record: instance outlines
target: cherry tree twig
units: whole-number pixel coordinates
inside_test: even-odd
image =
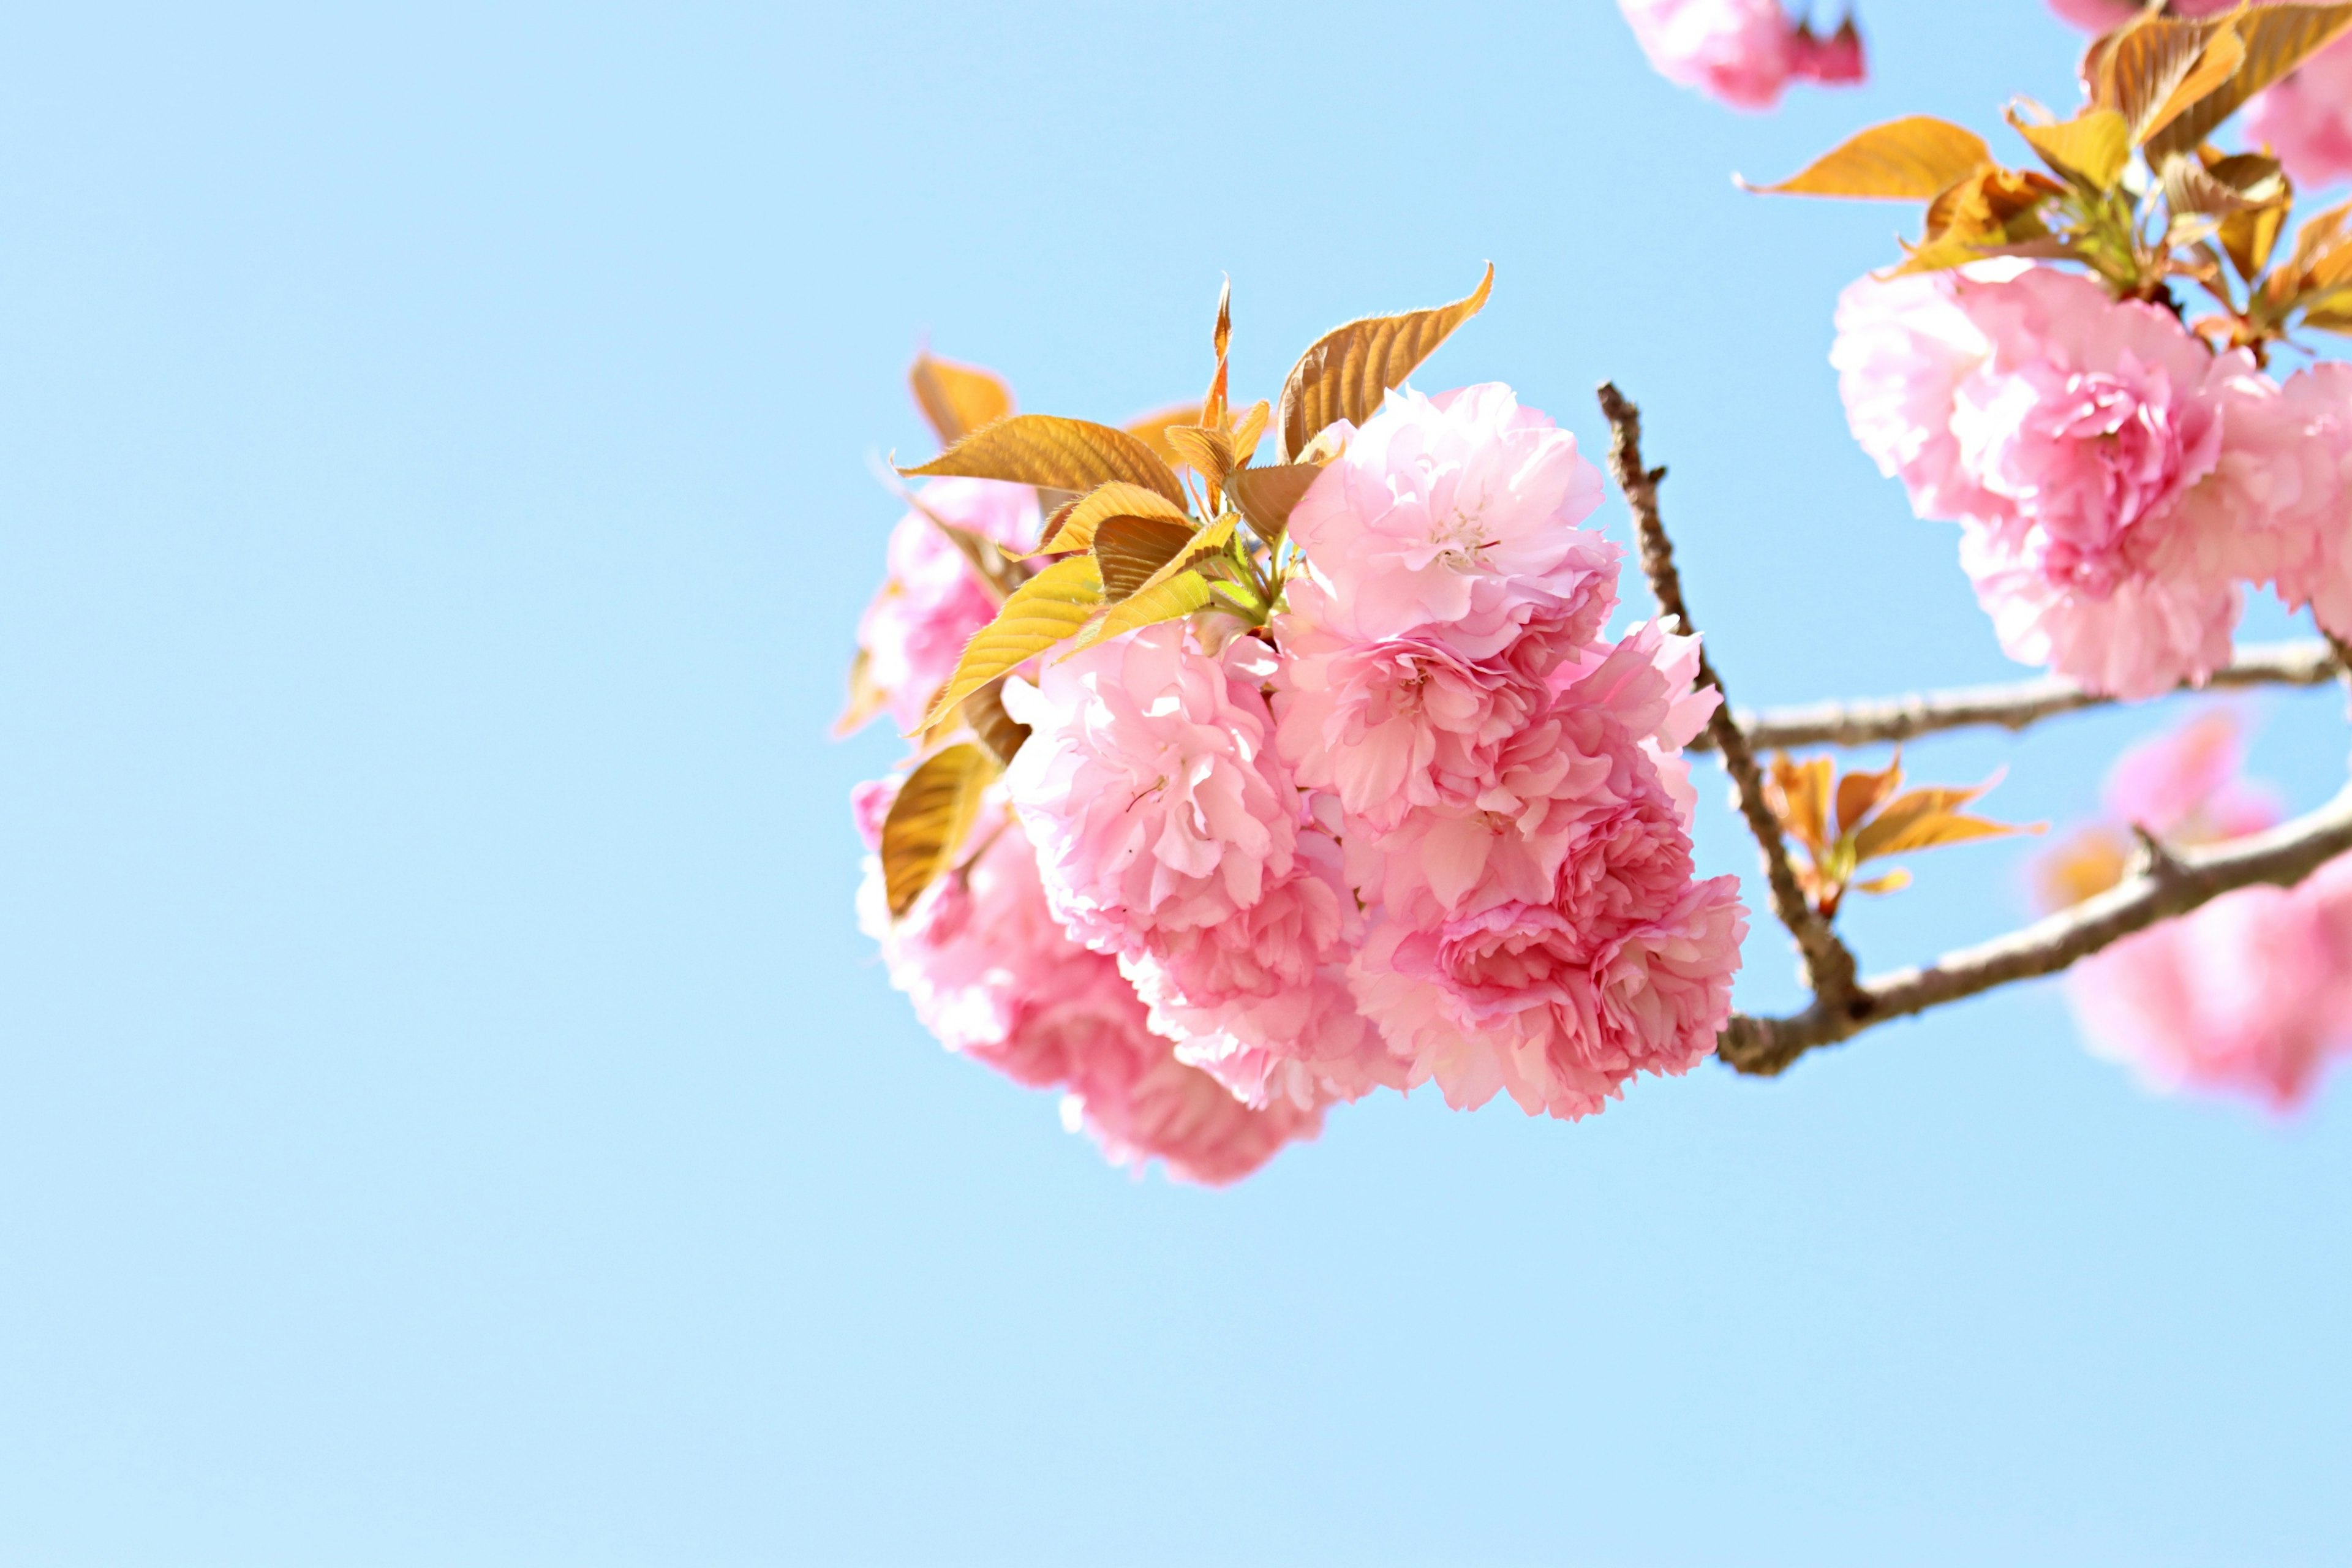
[[[1724,686],[1703,644],[1696,685],[1716,690],[1719,700],[1707,731],[1736,786],[1741,813],[1760,849],[1774,911],[1797,942],[1816,1007],[1840,1014],[1853,993],[1857,970],[1855,957],[1804,895],[1790,860],[1781,826],[1766,800],[1763,777],[1748,738],[1735,719]],[[1660,517],[1657,490],[1667,470],[1643,466],[1639,409],[1606,381],[1598,389],[1599,403],[1612,429],[1609,465],[1631,508],[1636,526],[1643,566],[1662,616],[1674,617],[1686,635],[1697,631],[1685,602],[1672,545]]]
[[[1835,1044],[1877,1023],[1916,1014],[2018,981],[2056,973],[2139,930],[2188,912],[2231,890],[2260,884],[2292,886],[2323,864],[2352,849],[2352,785],[2326,805],[2270,831],[2207,848],[2142,856],[2140,866],[2115,888],[2012,933],[1948,953],[1928,966],[1895,972],[1863,982],[1843,1008],[1828,1009],[1819,1001],[1795,1016],[1773,1020],[1736,1015],[1717,1042],[1721,1059],[1745,1074],[1776,1075],[1815,1047]]]
[[[2045,679],[1858,702],[1811,704],[1739,713],[1738,721],[1753,749],[1819,745],[1856,746],[1903,740],[1954,729],[1984,726],[2021,731],[2045,718],[2109,704],[2115,700],[2091,693],[2068,680]],[[2240,689],[2271,685],[2314,688],[2344,679],[2347,666],[2327,641],[2313,640],[2242,647],[2231,664],[2214,672],[2202,689]],[[1691,751],[1712,748],[1712,733],[1692,742]]]
[[[1812,1048],[1843,1041],[1867,1028],[2021,981],[2057,973],[2123,939],[2240,888],[2263,884],[2290,886],[2352,847],[2352,784],[2322,808],[2269,831],[2213,847],[2176,852],[2140,829],[2140,854],[2117,886],[2018,931],[1948,954],[1929,965],[1858,980],[1853,955],[1796,884],[1780,823],[1766,802],[1753,746],[1860,738],[1886,741],[1962,724],[2005,723],[2013,728],[2099,700],[2053,680],[1843,708],[1831,707],[1736,721],[1726,700],[1711,718],[1708,735],[1738,789],[1741,812],[1761,849],[1776,913],[1799,942],[1813,999],[1801,1012],[1776,1019],[1734,1014],[1717,1041],[1717,1056],[1741,1073],[1775,1076]],[[1634,512],[1643,566],[1661,610],[1694,631],[1656,499],[1665,470],[1642,465],[1639,410],[1605,383],[1599,396],[1612,430],[1611,468]],[[2248,649],[2211,685],[2318,684],[2339,677],[2352,686],[2352,647],[2330,642]],[[1723,694],[1721,679],[1703,655],[1696,683]]]

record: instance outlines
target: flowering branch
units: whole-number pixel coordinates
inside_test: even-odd
[[[2352,850],[2352,785],[2321,808],[2272,830],[2205,849],[2144,851],[2138,865],[2115,888],[2016,931],[1951,953],[1928,965],[1872,978],[1859,985],[1843,1006],[1832,1008],[1818,999],[1801,1014],[1774,1020],[1735,1015],[1717,1043],[1720,1058],[1743,1074],[1778,1075],[1809,1049],[1842,1041],[1868,1027],[2019,981],[2054,973],[2158,921],[2187,913],[2231,890],[2259,884],[2293,886],[2330,859]]]
[[[2115,700],[2059,678],[2044,679],[1853,703],[1819,703],[1739,713],[1738,721],[1751,748],[1783,748],[1822,744],[1849,746],[1908,740],[1923,734],[1974,726],[1996,726],[2018,731],[2047,717],[2110,704]],[[2252,688],[2270,684],[2310,688],[2344,679],[2347,665],[2327,641],[2315,640],[2250,646],[2206,681],[2203,689]],[[1712,746],[1712,734],[1695,739],[1689,749],[1701,750]]]
[[[1748,738],[1734,717],[1727,692],[1702,643],[1696,685],[1713,689],[1720,699],[1706,732],[1736,784],[1741,813],[1760,848],[1775,914],[1796,940],[1817,1008],[1840,1016],[1854,992],[1857,969],[1854,956],[1806,897],[1790,858],[1780,823],[1768,802],[1764,781]],[[1643,565],[1662,616],[1675,620],[1686,635],[1697,632],[1685,603],[1671,542],[1661,520],[1656,491],[1667,470],[1644,468],[1640,446],[1640,412],[1611,382],[1597,389],[1601,408],[1612,427],[1610,469],[1626,496],[1636,524]]]

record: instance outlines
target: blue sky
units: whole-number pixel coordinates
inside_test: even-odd
[[[1846,437],[1824,356],[1836,289],[1889,257],[1906,212],[1745,197],[1727,176],[1780,174],[1867,121],[1927,110],[1990,127],[2011,91],[2066,101],[2073,40],[2031,0],[1868,5],[1875,83],[1738,117],[1651,77],[1610,5],[908,5],[847,7],[17,8],[0,38],[0,1560],[26,1564],[2324,1563],[2351,1537],[2347,1103],[2340,1084],[2298,1121],[2149,1097],[2076,1046],[2054,991],[2026,989],[1871,1036],[1768,1084],[1706,1068],[1574,1127],[1387,1097],[1223,1194],[1115,1174],[1034,1096],[936,1049],[853,930],[848,785],[889,765],[888,737],[824,738],[893,509],[868,464],[926,441],[899,377],[916,342],[1003,369],[1031,408],[1116,418],[1197,389],[1219,279],[1234,279],[1236,390],[1267,394],[1299,347],[1342,318],[1456,297],[1494,260],[1495,302],[1430,365],[1427,385],[1499,378],[1594,441],[1593,382],[1612,375],[1644,405],[1694,605],[1743,702],[1889,691],[2009,675],[1953,562],[1950,531],[1915,521]],[[2021,819],[2086,812],[2106,757],[2164,717],[2146,710],[1917,748],[1919,772],[1964,781],[2011,765],[1995,804]],[[1921,862],[1921,888],[1851,917],[1867,961],[1903,963],[2020,917],[2023,853],[2000,846]],[[2342,778],[2343,721],[2325,693],[2261,700],[2263,769],[2310,805]],[[1785,948],[1755,941],[1745,1003],[1793,999]],[[1751,866],[1712,784],[1701,847],[1711,869]]]

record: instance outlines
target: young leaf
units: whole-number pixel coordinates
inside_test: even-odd
[[[948,747],[923,762],[906,781],[886,816],[880,837],[880,854],[889,911],[894,919],[903,917],[928,887],[948,868],[976,818],[984,789],[999,770],[979,745],[966,742]]]
[[[1002,694],[1005,678],[1000,677],[970,694],[960,706],[960,715],[982,745],[1000,766],[1009,765],[1032,730],[1013,720],[1003,706]]]
[[[1244,465],[1251,461],[1269,420],[1270,406],[1266,400],[1260,399],[1231,422],[1227,444],[1235,466]]]
[[[1323,470],[1313,464],[1297,464],[1262,468],[1240,468],[1227,477],[1226,491],[1259,538],[1270,545],[1278,545],[1284,536],[1291,511]]]
[[[1830,844],[1827,817],[1833,763],[1826,755],[1798,763],[1782,754],[1775,754],[1766,783],[1767,802],[1786,830],[1802,845],[1816,862],[1827,858]]]
[[[1171,426],[1199,425],[1202,417],[1202,405],[1197,403],[1181,403],[1156,409],[1131,421],[1125,426],[1126,432],[1140,440],[1172,468],[1185,467],[1184,458],[1166,441],[1164,431]]]
[[[1906,793],[1884,807],[1855,837],[1856,862],[1968,839],[2042,830],[2041,826],[2016,827],[1958,815],[1960,808],[1977,800],[1990,789],[1997,780],[1974,787],[1927,787]]]
[[[2167,18],[2145,14],[2107,38],[2098,52],[2091,86],[2093,106],[2118,110],[2128,123],[2134,144],[2144,144],[2197,102],[2226,83],[2245,61],[2245,47],[2230,16],[2194,21]]]
[[[993,620],[971,637],[950,679],[936,699],[923,726],[929,728],[976,689],[1077,632],[1103,603],[1101,580],[1092,555],[1079,555],[1059,561],[1037,574],[1010,595]]]
[[[1841,835],[1855,833],[1870,815],[1899,788],[1904,776],[1899,751],[1885,770],[1848,772],[1838,783],[1835,795],[1837,826]]]
[[[1196,534],[1191,523],[1140,517],[1116,517],[1105,519],[1096,529],[1092,547],[1106,600],[1115,604],[1129,597],[1147,584],[1170,562],[1187,552]]]
[[[861,647],[855,655],[847,679],[848,696],[843,711],[835,723],[832,733],[836,737],[845,736],[863,727],[887,704],[889,693],[872,679],[869,653]]]
[[[2284,79],[2309,56],[2331,43],[2352,26],[2352,4],[2297,5],[2262,5],[2235,18],[2234,30],[2242,44],[2242,61],[2233,73],[2185,109],[2150,141],[2150,153],[2156,158],[2196,148],[2255,93]]]
[[[1491,262],[1471,295],[1444,307],[1391,316],[1361,319],[1335,329],[1308,348],[1290,372],[1282,391],[1276,420],[1279,460],[1287,464],[1327,426],[1342,419],[1360,425],[1377,409],[1387,391],[1402,384],[1459,325],[1482,309],[1491,291],[1494,271]]]
[[[1140,486],[1114,481],[1096,488],[1050,520],[1038,545],[1028,556],[1067,553],[1091,548],[1097,527],[1106,519],[1121,516],[1160,519],[1187,524],[1187,514],[1183,508]]]
[[[2060,124],[2036,125],[2022,121],[2012,111],[2010,121],[2053,170],[2103,194],[2114,188],[2130,157],[2130,129],[2121,114],[2114,110],[2093,108],[2082,111],[2073,120]]]
[[[1191,468],[1213,485],[1221,485],[1234,464],[1234,454],[1224,431],[1200,426],[1175,425],[1163,431],[1164,439],[1184,466]]]
[[[940,360],[924,352],[919,353],[909,370],[909,381],[915,398],[943,447],[951,446],[973,431],[1013,413],[1013,402],[1010,389],[999,376],[982,368]]]
[[[1907,821],[1898,831],[1883,836],[1861,857],[1863,860],[1968,841],[2041,831],[2038,826],[2020,826],[1948,812],[1919,816]]]
[[[926,465],[898,470],[908,477],[956,476],[1004,480],[1080,493],[1114,480],[1139,485],[1181,506],[1184,500],[1181,484],[1167,464],[1140,439],[1117,428],[1057,416],[1013,415],[976,431]]]
[[[1993,159],[1989,147],[1974,132],[1930,116],[1910,116],[1864,130],[1785,182],[1750,189],[1761,194],[1789,194],[1863,199],[1930,200]]]
[[[1149,624],[1177,618],[1209,607],[1213,601],[1206,571],[1215,568],[1232,542],[1237,519],[1228,512],[1200,531],[1189,544],[1077,637],[1073,651]]]
[[[1212,599],[1207,580],[1197,571],[1182,570],[1146,586],[1111,608],[1102,619],[1087,627],[1073,647],[1074,652],[1129,631],[1163,621],[1178,619],[1210,607]]]

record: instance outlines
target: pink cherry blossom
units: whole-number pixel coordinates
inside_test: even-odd
[[[1867,73],[1864,48],[1859,30],[1849,22],[1829,35],[1818,37],[1801,26],[1791,38],[1791,76],[1827,86],[1859,85],[1866,80]]]
[[[887,917],[878,860],[869,857],[859,900],[861,925],[878,941],[893,984],[908,994],[919,1020],[946,1046],[1031,1087],[1066,1087],[1067,1114],[1094,1136],[1114,1163],[1137,1164],[1161,1157],[1172,1177],[1212,1184],[1234,1181],[1262,1165],[1287,1141],[1314,1137],[1320,1125],[1320,1101],[1295,1098],[1262,1111],[1250,1110],[1206,1073],[1177,1061],[1172,1042],[1150,1030],[1144,1004],[1110,957],[1088,951],[1068,937],[1047,907],[1033,846],[1007,818],[1000,791],[992,792],[972,833],[977,848],[962,869],[934,885],[901,921]],[[885,812],[895,784],[861,787],[856,805],[863,818],[878,798]]]
[[[886,710],[902,731],[914,728],[953,668],[971,636],[993,617],[996,603],[957,546],[939,528],[932,519],[971,531],[986,540],[1021,549],[1035,542],[1040,525],[1034,488],[1023,485],[956,478],[931,480],[916,494],[917,506],[892,530],[887,549],[887,577],[862,616],[857,638],[867,658],[866,678],[887,696]]]
[[[1687,782],[1660,767],[1707,717],[1713,700],[1687,693],[1696,649],[1653,623],[1556,672],[1549,709],[1499,749],[1496,774],[1475,811],[1414,807],[1390,831],[1349,839],[1364,896],[1379,906],[1352,973],[1360,1002],[1419,1079],[1435,1079],[1452,1105],[1476,1106],[1504,1089],[1527,1110],[1575,1118],[1599,1110],[1635,1071],[1680,1073],[1708,1053],[1726,1017],[1745,923],[1735,878],[1696,880],[1686,825]]]
[[[2334,860],[2294,889],[2262,887],[2235,889],[2183,916],[2124,939],[2074,966],[2067,974],[2067,995],[2083,1030],[2098,1054],[2126,1063],[2159,1089],[2250,1094],[2282,1110],[2303,1100],[2327,1058],[2352,1048],[2352,856]],[[2103,805],[2113,824],[2142,826],[2178,847],[2227,840],[2273,826],[2282,813],[2273,793],[2242,777],[2244,749],[2238,720],[2219,709],[2124,753],[2109,774]]]
[[[2087,31],[2104,33],[2131,21],[2144,7],[2131,0],[2049,0],[2051,9],[2064,20]]]
[[[1255,637],[1236,638],[1220,657],[1202,652],[1181,622],[1170,621],[1047,663],[1037,684],[1009,682],[1003,699],[1009,714],[1034,731],[1006,773],[1011,797],[1041,856],[1047,893],[1060,920],[1084,942],[1106,952],[1135,952],[1151,932],[1216,928],[1252,906],[1292,872],[1303,812],[1295,785],[1272,749],[1273,723],[1260,688],[1273,674],[1272,652]]]
[[[2139,826],[2179,846],[2194,846],[2233,838],[2273,826],[2283,816],[2276,792],[2244,778],[2245,743],[2242,721],[2232,710],[2220,707],[2120,754],[2111,768],[2102,798],[2106,816],[2119,824]]]
[[[1086,1055],[1065,1103],[1066,1121],[1088,1131],[1113,1163],[1140,1167],[1154,1157],[1163,1159],[1171,1178],[1218,1186],[1240,1180],[1262,1167],[1287,1142],[1311,1140],[1320,1132],[1323,1112],[1320,1103],[1303,1105],[1281,1097],[1256,1110],[1244,1104],[1210,1075],[1184,1063],[1156,1036],[1130,1029]]]
[[[2156,1089],[2250,1094],[2284,1111],[2305,1100],[2326,1059],[2352,1047],[2352,860],[2338,859],[2294,889],[2252,887],[2223,895],[2186,916],[2134,935],[2080,963],[2069,975],[2068,994],[2081,1025],[2097,1053],[2131,1065]]]
[[[1334,790],[1349,818],[1382,831],[1393,827],[1408,809],[1433,806],[1458,812],[1473,811],[1500,770],[1503,749],[1549,704],[1549,665],[1559,646],[1549,637],[1526,639],[1499,656],[1475,660],[1456,651],[1439,635],[1418,635],[1359,643],[1335,635],[1295,614],[1276,624],[1286,656],[1278,679],[1278,748],[1303,784]]]
[[[2235,563],[2248,579],[2270,583],[2291,605],[2311,605],[2321,627],[2339,637],[2352,637],[2352,365],[2331,362],[2297,370],[2262,409],[2263,423],[2241,443],[2249,455],[2232,473],[2238,490],[2235,531],[2224,531],[2218,519],[2209,529],[2214,537],[2237,543]]]
[[[1295,1100],[1403,1081],[1376,1035],[1355,1017],[1339,979],[1360,925],[1335,837],[1272,746],[1274,723],[1264,692],[1277,672],[1274,651],[1255,637],[1236,637],[1213,655],[1182,623],[1162,623],[1048,664],[1037,685],[1008,685],[1007,710],[1034,731],[1007,773],[1007,785],[1042,858],[1047,897],[1065,925],[1089,946],[1116,956],[1151,1005],[1155,1024],[1255,1104],[1278,1091]],[[1281,1062],[1304,1064],[1295,1074],[1276,1071]]]
[[[1867,276],[1849,286],[1839,298],[1831,362],[1839,374],[1841,395],[1854,438],[1887,477],[1901,479],[1919,516],[1945,520],[2000,514],[2003,505],[1985,493],[1964,467],[1951,421],[1960,386],[1989,358],[1993,345],[1959,301],[1958,292],[1968,282],[2002,282],[2025,270],[2030,263],[2006,258],[1973,264],[1958,271],[1883,279]]]
[[[1394,390],[1317,479],[1291,513],[1289,535],[1305,552],[1313,575],[1294,577],[1287,589],[1292,610],[1339,638],[1360,644],[1419,634],[1439,637],[1469,659],[1491,658],[1534,628],[1569,647],[1580,646],[1605,618],[1613,601],[1619,550],[1601,536],[1575,526],[1596,509],[1603,492],[1600,473],[1578,453],[1575,438],[1538,411],[1520,406],[1508,386],[1488,384],[1427,396],[1408,389]]]
[[[1902,476],[1920,513],[1963,523],[1962,561],[2007,652],[2115,696],[2146,698],[2204,676],[2226,658],[2241,603],[2215,540],[2245,525],[2197,492],[2221,469],[2231,417],[2275,392],[2242,351],[2217,355],[2159,307],[2111,300],[2096,282],[2050,267],[1855,284],[1842,304],[1836,363],[1854,433],[1885,470]]]
[[[2352,179],[2352,37],[2340,38],[2302,64],[2290,77],[2255,95],[2242,115],[2245,139],[2254,145],[2267,147],[2298,184],[2316,187]]]
[[[1860,37],[1851,32],[1826,39],[1816,38],[1782,11],[1780,0],[1620,0],[1621,8],[1654,69],[1673,83],[1699,89],[1730,107],[1753,110],[1772,108],[1790,80],[1809,79],[1827,83],[1858,83],[1864,76]]]

